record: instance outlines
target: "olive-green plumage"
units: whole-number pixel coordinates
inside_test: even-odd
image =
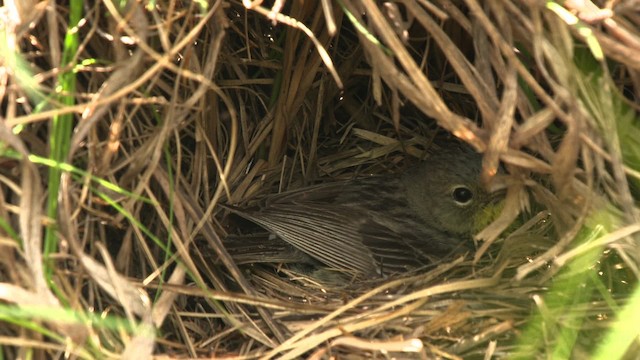
[[[423,162],[403,174],[365,178],[351,181],[328,183],[266,197],[256,209],[241,210],[233,208],[233,212],[267,229],[298,250],[330,268],[350,273],[360,277],[371,277],[400,272],[431,263],[457,250],[467,249],[476,223],[475,219],[495,202],[495,197],[486,192],[480,184],[481,156],[470,150],[453,146],[436,152]]]

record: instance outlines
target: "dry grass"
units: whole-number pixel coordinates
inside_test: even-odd
[[[33,1],[5,1],[1,11],[3,36],[0,81],[1,109],[0,214],[3,237],[0,243],[0,343],[5,357],[61,358],[161,357],[290,358],[485,358],[506,356],[577,358],[611,355],[612,348],[633,358],[638,346],[637,333],[616,333],[626,322],[615,322],[616,314],[637,314],[640,304],[632,294],[640,276],[639,215],[636,203],[640,166],[638,118],[640,83],[640,12],[635,1],[546,3],[531,1],[404,1],[396,3],[288,1],[280,7],[246,1],[182,2],[87,2],[72,0],[66,5]],[[329,286],[279,264],[238,267],[221,243],[234,229],[221,203],[244,205],[262,195],[317,182],[400,171],[432,150],[433,139],[449,132],[484,153],[485,179],[489,183],[501,162],[509,172],[504,212],[479,235],[476,256],[449,260],[430,270],[345,287]]]

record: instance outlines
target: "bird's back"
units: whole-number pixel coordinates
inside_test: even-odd
[[[284,240],[323,263],[334,269],[369,277],[399,272],[430,263],[449,253],[460,244],[460,240],[423,224],[408,205],[406,190],[399,176],[366,178],[352,181],[323,184],[267,197],[260,208],[252,211],[235,211],[241,216],[258,224],[279,236]]]

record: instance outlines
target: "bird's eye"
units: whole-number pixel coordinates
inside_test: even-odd
[[[453,199],[458,205],[465,206],[469,205],[473,199],[473,194],[472,190],[467,187],[463,185],[458,185],[453,188],[451,195]]]

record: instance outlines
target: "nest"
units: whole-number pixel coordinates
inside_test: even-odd
[[[0,87],[2,103],[1,213],[4,250],[0,252],[1,340],[5,356],[97,358],[153,356],[249,358],[477,358],[530,356],[567,358],[632,356],[638,352],[637,315],[640,254],[637,198],[640,175],[638,96],[640,89],[640,10],[635,1],[546,3],[531,1],[410,1],[381,3],[349,1],[236,2],[71,1],[63,3],[6,0],[0,12],[4,37]],[[387,279],[336,286],[327,285],[293,267],[275,263],[238,266],[226,251],[222,240],[239,233],[223,204],[245,205],[261,196],[320,182],[400,172],[433,150],[434,138],[455,137],[484,154],[484,180],[490,184],[500,165],[505,168],[507,194],[502,212],[478,235],[475,255],[447,259],[435,267]]]

